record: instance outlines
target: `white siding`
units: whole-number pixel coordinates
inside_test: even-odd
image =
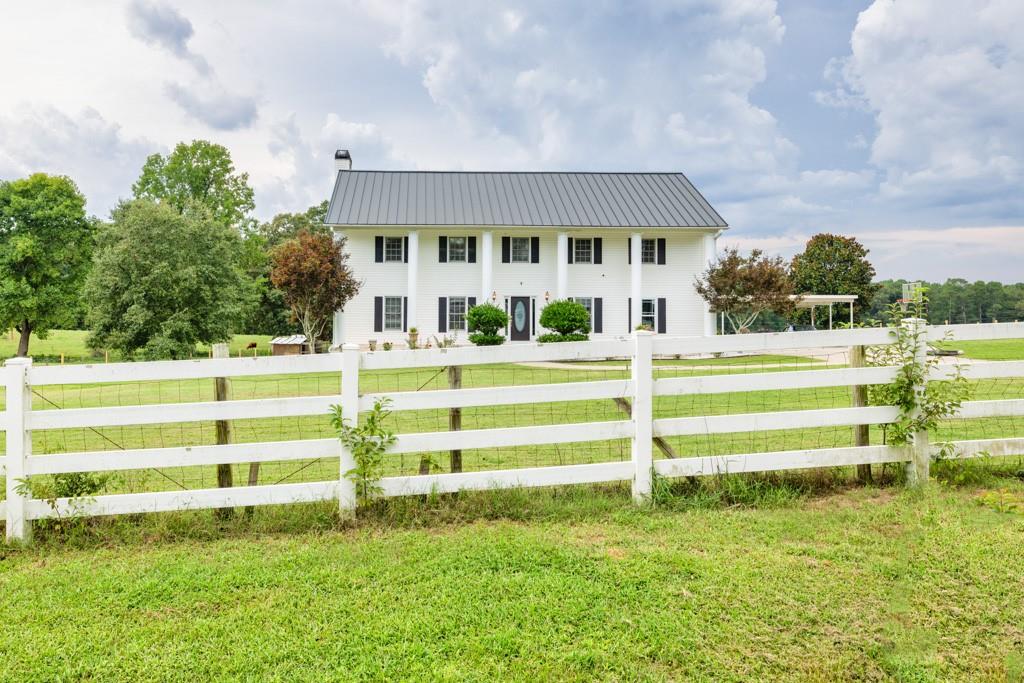
[[[481,230],[433,228],[419,228],[419,268],[416,324],[422,343],[438,333],[438,298],[454,296],[476,297],[480,301],[483,256]],[[643,265],[643,298],[666,298],[667,309],[666,334],[701,336],[704,332],[704,305],[694,291],[694,279],[703,269],[706,259],[703,236],[707,231],[694,229],[642,230],[645,237],[666,239],[666,265],[647,264]],[[547,298],[556,297],[557,278],[556,243],[559,228],[493,230],[493,289],[498,307],[504,307],[506,296],[534,296],[538,318]],[[344,341],[364,344],[369,340],[390,341],[404,348],[406,332],[374,332],[374,296],[407,296],[405,263],[375,263],[374,240],[377,235],[405,236],[406,229],[348,228],[345,232],[351,267],[363,284],[359,294],[346,307],[342,314]],[[569,297],[599,297],[603,299],[603,336],[612,337],[629,333],[628,302],[630,295],[630,270],[626,243],[632,231],[624,229],[568,229],[570,238],[602,237],[602,264],[567,264]],[[477,236],[477,263],[439,263],[438,237],[443,236]],[[504,236],[540,237],[540,263],[502,263],[502,240]],[[464,341],[466,333],[457,333],[458,340]]]

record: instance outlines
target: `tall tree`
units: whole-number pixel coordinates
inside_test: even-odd
[[[788,315],[793,311],[794,301],[790,298],[794,291],[785,262],[779,257],[766,257],[761,250],[754,249],[748,256],[742,256],[736,248],[730,248],[697,279],[695,287],[698,294],[708,302],[713,311],[724,313],[735,332],[744,332],[764,312],[771,311],[779,315]]]
[[[803,294],[856,294],[858,299],[854,306],[855,316],[868,309],[878,288],[873,282],[876,270],[867,259],[868,250],[854,238],[822,233],[813,236],[807,243],[803,252],[793,257],[791,268],[791,275],[796,292]]]
[[[83,291],[88,306],[87,321],[92,331],[88,343],[93,348],[113,348],[130,357],[139,354],[148,359],[189,357],[197,344],[228,341],[252,296],[253,285],[240,268],[241,241],[237,231],[212,218],[206,207],[188,202],[181,213],[168,204],[142,199],[123,203],[112,212],[113,221],[100,232],[93,268]]]
[[[345,304],[357,294],[361,285],[347,265],[348,255],[344,250],[344,240],[334,240],[330,234],[302,232],[295,238],[284,242],[272,251],[271,282],[282,291],[294,318],[300,323],[311,349],[314,353],[318,342],[336,310],[343,309]]]
[[[284,301],[284,294],[270,283],[270,254],[273,249],[286,240],[294,238],[303,230],[313,233],[331,235],[331,231],[324,223],[329,202],[325,201],[320,204],[309,207],[304,213],[278,213],[270,221],[252,224],[244,233],[244,245],[243,268],[254,281],[259,294],[257,303],[246,317],[244,328],[246,332],[271,335],[288,334],[297,331],[297,323],[292,319],[289,307]]]
[[[248,173],[236,173],[229,151],[223,146],[203,140],[195,140],[190,143],[179,143],[169,155],[153,154],[147,158],[139,178],[132,187],[135,198],[149,198],[168,202],[181,212],[191,200],[205,206],[215,220],[225,225],[239,227],[254,209],[254,193],[248,182]]]
[[[89,267],[93,246],[94,223],[86,218],[84,198],[69,178],[38,173],[25,179],[0,183],[0,328],[14,327],[20,334],[17,356],[27,356],[32,332],[43,339],[53,327],[72,324],[77,314],[79,291]]]

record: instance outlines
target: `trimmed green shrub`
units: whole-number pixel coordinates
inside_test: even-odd
[[[474,333],[469,335],[469,340],[476,345],[498,345],[504,342],[504,337],[498,334],[499,330],[504,330],[509,320],[507,313],[493,304],[485,303],[470,308],[466,316],[468,328]]]
[[[550,343],[565,342],[584,341],[588,341],[588,335],[579,333],[564,334],[552,333],[549,333],[538,336],[537,341],[541,343]]]
[[[556,300],[551,302],[543,309],[540,319],[540,324],[547,329],[554,331],[558,335],[543,335],[538,341],[544,341],[543,337],[556,336],[563,337],[559,339],[552,339],[548,341],[581,341],[587,339],[590,327],[590,317],[586,310],[580,303],[568,300]],[[574,339],[567,339],[571,335]]]
[[[496,334],[489,334],[481,332],[470,333],[468,338],[473,345],[484,346],[500,345],[504,343],[505,339],[503,336]]]

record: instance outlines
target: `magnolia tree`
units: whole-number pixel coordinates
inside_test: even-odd
[[[791,297],[794,293],[794,287],[789,275],[786,263],[781,257],[768,257],[755,248],[748,256],[742,256],[736,248],[729,248],[717,262],[707,268],[696,281],[696,291],[710,306],[712,310],[723,313],[735,332],[745,332],[761,313],[768,311],[784,316],[792,312],[795,302]]]
[[[348,254],[343,251],[344,240],[334,240],[331,235],[303,230],[294,238],[282,243],[271,252],[271,281],[275,287],[283,292],[285,301],[295,319],[301,326],[311,350],[315,352],[317,342],[323,334],[335,311],[339,310],[358,293],[361,283],[357,281],[347,264]]]

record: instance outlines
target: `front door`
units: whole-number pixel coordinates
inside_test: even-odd
[[[510,339],[513,341],[529,341],[530,337],[530,297],[511,297],[510,302]]]

